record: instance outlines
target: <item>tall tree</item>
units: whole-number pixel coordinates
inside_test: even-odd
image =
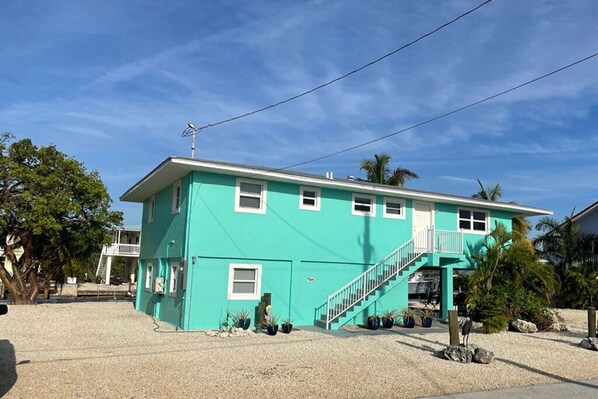
[[[418,178],[420,177],[413,171],[401,167],[391,170],[389,163],[390,163],[391,156],[385,153],[375,154],[373,159],[366,159],[361,162],[360,169],[365,171],[367,175],[367,180],[370,182],[402,187],[408,180]]]
[[[531,228],[528,220],[524,217],[514,217],[512,220],[512,239],[515,241],[521,241],[526,242],[529,246],[532,242],[527,239],[527,235]],[[471,197],[492,201],[498,201],[502,196],[502,188],[498,182],[494,187],[484,187],[479,178],[477,180],[480,190]]]
[[[82,164],[57,150],[55,146],[37,147],[27,138],[8,145],[15,137],[5,132],[0,138],[0,248],[12,265],[11,272],[0,264],[0,278],[8,291],[13,304],[29,304],[35,302],[38,295],[61,270],[74,259],[81,259],[100,249],[107,238],[110,230],[121,223],[122,215],[109,209],[111,200],[97,172],[87,172]]]

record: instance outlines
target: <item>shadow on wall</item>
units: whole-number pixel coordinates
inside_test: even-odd
[[[4,397],[10,390],[13,387],[17,380],[16,363],[16,359],[14,347],[8,340],[0,339],[0,397]]]

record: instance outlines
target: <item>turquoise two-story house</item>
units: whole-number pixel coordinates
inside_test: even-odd
[[[343,179],[236,164],[173,157],[167,159],[121,196],[121,200],[143,203],[142,233],[136,302],[137,309],[183,329],[217,328],[227,312],[255,309],[263,293],[270,292],[274,315],[293,319],[295,325],[315,325],[335,329],[346,323],[362,323],[368,315],[406,306],[408,298],[408,276],[421,267],[439,268],[441,278],[441,313],[444,317],[453,305],[453,270],[472,268],[471,255],[477,251],[484,237],[498,221],[510,229],[513,216],[549,215],[551,211],[512,203],[493,202],[466,197],[400,188],[349,179]]]

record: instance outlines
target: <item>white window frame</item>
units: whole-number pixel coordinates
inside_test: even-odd
[[[490,212],[487,210],[474,208],[462,207],[457,207],[457,229],[462,232],[470,234],[477,234],[484,235],[488,234],[489,230],[490,222]],[[480,212],[485,214],[485,231],[477,230],[473,230],[474,221],[473,216],[473,212]],[[468,219],[461,219],[460,214],[461,210],[469,211],[471,212],[471,216],[469,220],[471,223],[471,229],[464,229],[460,227],[460,221]]]
[[[267,181],[246,179],[244,178],[237,178],[236,184],[235,199],[235,206],[234,208],[235,212],[262,214],[266,214],[267,194]],[[259,196],[260,200],[260,208],[258,209],[254,208],[242,207],[240,205],[241,190],[240,192],[241,183],[245,183],[252,184],[261,185],[262,187],[261,195]],[[245,196],[256,198],[258,197],[250,194]]]
[[[148,223],[152,223],[154,221],[155,215],[155,195],[152,195],[149,200],[148,205]]]
[[[179,262],[171,262],[170,264],[169,283],[169,287],[168,294],[173,297],[176,296],[177,290],[177,281],[179,265]]]
[[[172,203],[172,214],[176,214],[180,212],[181,208],[181,180],[179,180],[174,183],[173,182]],[[178,205],[177,202],[177,189],[178,191]]]
[[[376,217],[376,196],[372,195],[365,194],[353,193],[352,196],[352,215],[361,216]],[[355,209],[356,203],[356,199],[357,197],[370,199],[371,205],[370,212],[359,211]]]
[[[321,190],[320,188],[305,186],[300,186],[299,205],[299,209],[306,210],[316,211],[320,211],[321,195]],[[315,205],[308,205],[304,204],[304,191],[311,191],[315,192]]]
[[[256,300],[260,299],[261,291],[262,269],[262,264],[229,264],[229,270],[228,293],[227,298],[230,300]],[[233,293],[233,283],[236,281],[242,281],[240,280],[234,280],[234,269],[241,269],[256,270],[256,278],[254,281],[254,293]]]
[[[406,207],[406,202],[404,199],[389,197],[384,197],[383,212],[383,217],[387,218],[398,219],[405,219]],[[400,204],[401,208],[400,209],[400,214],[392,214],[387,212],[387,205],[390,201],[390,203],[395,203]]]
[[[148,262],[147,264],[146,262],[145,273],[146,273],[145,278],[145,291],[150,292],[152,291],[153,273],[153,266],[152,262]]]

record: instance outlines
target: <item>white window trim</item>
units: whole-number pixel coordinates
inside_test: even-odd
[[[152,195],[149,200],[148,207],[148,223],[152,223],[154,221],[155,213],[155,195]]]
[[[168,292],[169,296],[174,297],[176,296],[177,292],[178,275],[179,263],[177,262],[172,262],[170,263],[169,284],[169,288]],[[174,274],[173,272],[174,269]]]
[[[145,272],[146,273],[145,278],[145,291],[150,292],[152,291],[153,275],[153,265],[151,262],[147,262],[149,263],[146,263]]]
[[[406,207],[406,201],[403,199],[396,198],[390,197],[384,197],[383,212],[383,217],[385,218],[400,219],[405,219]],[[398,203],[401,205],[401,211],[399,215],[387,213],[387,202]]]
[[[262,264],[230,264],[229,267],[228,295],[227,296],[228,300],[256,300],[260,299],[261,291],[262,269]],[[255,289],[254,293],[250,294],[245,294],[233,293],[234,269],[245,269],[256,270],[256,274]]]
[[[237,178],[236,184],[235,197],[235,204],[234,208],[235,212],[247,213],[262,214],[266,214],[267,194],[267,181],[246,179],[244,178]],[[241,183],[257,184],[262,186],[262,192],[260,198],[260,209],[240,207],[240,189]]]
[[[459,207],[457,209],[457,227],[458,231],[460,231],[464,233],[471,234],[485,235],[489,233],[490,223],[490,212],[487,210],[477,208]],[[472,218],[473,218],[473,212],[481,212],[486,214],[485,221],[486,225],[486,229],[483,231],[477,230],[473,230],[473,219],[471,221],[471,225],[472,229],[464,229],[460,228],[460,218],[459,214],[461,210],[472,211]]]
[[[299,205],[299,209],[305,210],[316,211],[320,211],[321,195],[321,190],[320,188],[305,186],[300,186]],[[316,193],[315,202],[315,206],[310,206],[303,203],[304,196],[303,195],[304,191],[313,191]]]
[[[181,208],[181,180],[179,180],[174,183],[173,182],[172,203],[172,214],[176,214],[180,212]],[[176,199],[177,187],[179,191],[179,199],[178,208],[176,205]]]
[[[354,193],[352,194],[352,198],[351,207],[352,215],[361,216],[375,217],[376,215],[376,196],[372,195]],[[371,199],[371,211],[369,212],[356,211],[355,208],[355,201],[356,197],[367,198]]]

